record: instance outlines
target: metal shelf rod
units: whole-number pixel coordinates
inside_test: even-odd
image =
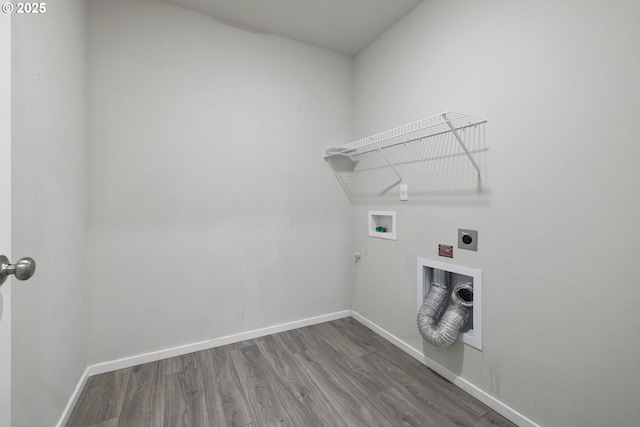
[[[378,151],[385,160],[387,163],[398,177],[399,178],[401,183],[404,183],[404,178],[400,174],[392,163],[384,153],[380,147],[379,146],[377,142],[373,142]]]
[[[457,131],[450,121],[451,120],[447,120],[446,113],[442,115],[444,116],[443,117],[446,121],[447,125],[450,127],[451,131],[456,138],[468,157],[471,162],[477,171],[477,175],[479,179],[480,177],[480,169],[479,167],[473,158],[470,152],[459,135]]]

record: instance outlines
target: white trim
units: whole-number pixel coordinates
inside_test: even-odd
[[[243,341],[304,327],[351,316],[351,310],[344,310],[300,320],[241,333],[180,346],[110,361],[88,366],[80,378],[78,384],[58,422],[57,427],[62,427],[67,423],[80,394],[90,376],[102,374],[113,371],[178,356]]]
[[[55,427],[61,427],[65,426],[68,421],[73,409],[75,406],[84,387],[87,382],[90,375],[89,372],[89,367],[87,367],[81,377],[62,414],[61,417]]]
[[[61,427],[66,424],[85,384],[90,376],[177,356],[230,344],[247,340],[342,318],[351,317],[369,328],[411,356],[448,380],[498,413],[521,427],[542,427],[536,423],[443,366],[427,357],[423,353],[353,310],[346,310],[264,328],[163,350],[96,364],[87,367],[80,379],[56,427]]]
[[[343,311],[314,317],[259,329],[255,330],[185,345],[140,355],[123,358],[114,361],[104,362],[89,366],[89,375],[95,375],[152,362],[168,358],[184,355],[190,353],[213,348],[273,334],[289,330],[338,319],[351,316],[350,310]]]
[[[431,288],[431,278],[429,273],[425,271],[425,267],[441,270],[458,274],[471,278],[474,290],[473,295],[473,308],[472,312],[473,320],[473,329],[459,335],[458,339],[482,352],[482,297],[483,291],[482,276],[482,270],[442,262],[418,257],[417,262],[417,311],[419,311]]]
[[[483,403],[498,413],[521,427],[541,427],[541,426],[476,386],[438,363],[427,357],[423,353],[389,332],[374,323],[357,312],[352,310],[350,316],[389,341],[396,346],[446,379]]]
[[[0,17],[0,192],[2,196],[0,203],[0,254],[4,255],[11,259],[11,237],[12,215],[11,194],[12,189],[11,180],[11,139],[11,122],[11,70],[12,66],[11,57],[11,33],[12,13],[2,13]],[[12,395],[12,355],[11,320],[12,316],[11,307],[11,294],[12,280],[8,279],[0,288],[0,425],[10,425],[11,421]],[[11,2],[4,5],[11,6]]]
[[[79,381],[77,386],[60,418],[57,427],[61,427],[65,425],[81,392],[89,377],[95,375],[135,366],[168,358],[248,340],[316,324],[348,317],[352,314],[349,309],[337,312],[313,317],[241,333],[162,350],[100,363],[88,366]]]

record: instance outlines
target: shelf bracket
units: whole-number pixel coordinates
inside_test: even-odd
[[[480,173],[480,169],[473,157],[461,138],[456,129],[447,117],[445,112],[442,116],[455,137],[461,146],[476,170],[478,179],[481,177]]]
[[[398,177],[400,181],[397,183],[404,183],[404,179],[401,174],[400,174],[392,163],[384,153],[380,147],[379,146],[377,142],[373,141],[372,142],[373,144],[389,166]]]

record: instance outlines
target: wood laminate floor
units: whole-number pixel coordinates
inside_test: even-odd
[[[87,381],[66,427],[223,426],[305,426],[516,426],[353,319],[346,318],[260,338],[90,377]]]

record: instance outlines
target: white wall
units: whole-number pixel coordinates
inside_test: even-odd
[[[56,423],[86,366],[86,262],[85,255],[87,231],[86,116],[86,75],[85,62],[86,18],[84,1],[70,1],[47,3],[47,12],[41,15],[14,15],[12,30],[12,227],[13,262],[24,256],[32,256],[37,261],[37,272],[28,282],[13,281],[12,368],[13,426],[50,426]]]
[[[18,425],[51,425],[58,417],[86,365],[350,308],[352,278],[356,281],[352,308],[543,426],[634,425],[640,414],[634,399],[640,389],[640,378],[633,362],[640,345],[633,328],[640,326],[634,303],[640,294],[633,280],[640,244],[639,154],[634,122],[640,111],[640,60],[637,55],[639,6],[628,0],[603,5],[580,2],[426,2],[355,58],[355,73],[350,58],[280,38],[233,29],[207,17],[159,2],[93,0],[89,7],[89,160],[85,165],[84,9],[81,1],[58,2],[44,16],[13,20],[13,257],[32,256],[39,262],[36,277],[13,288],[14,423]],[[477,153],[484,175],[480,192],[474,179],[464,180],[470,165],[447,156],[430,162],[445,178],[429,184],[405,204],[389,200],[351,206],[319,153],[322,149],[449,109],[487,118],[487,151]],[[460,345],[438,351],[423,343],[415,325],[416,257],[437,258],[437,243],[454,244],[457,227],[480,230],[479,253],[456,251],[451,262],[484,270],[484,351]],[[366,238],[366,210],[398,210],[398,241]],[[85,301],[86,200],[90,217],[88,253],[89,297]],[[351,253],[355,248],[364,254],[354,279]],[[89,166],[90,195],[87,200],[85,166]]]
[[[594,2],[427,1],[355,58],[356,136],[361,137],[450,109],[488,119],[486,152],[478,153],[484,176],[479,192],[472,172],[465,188],[458,177],[473,166],[445,157],[426,164],[440,171],[442,178],[412,199],[410,182],[409,203],[383,201],[355,206],[356,247],[364,253],[358,269],[353,308],[433,359],[544,426],[633,426],[639,418],[640,372],[635,361],[640,351],[638,300],[640,293],[636,280],[640,242],[640,174],[637,118],[640,114],[640,57],[636,54],[640,37],[640,5],[634,1]],[[459,343],[439,351],[423,343],[415,325],[416,257],[436,259],[438,243],[456,245],[457,228],[479,229],[479,252],[454,250],[453,263],[484,270],[484,350],[480,352]],[[366,210],[397,210],[397,242],[366,238]]]
[[[4,14],[0,19],[0,154],[0,192],[10,199],[3,200],[0,204],[0,250],[2,255],[11,258],[11,207],[10,203],[11,185],[11,59],[11,16]],[[11,418],[11,280],[0,286],[0,425],[10,424]]]
[[[93,363],[191,343],[350,308],[352,279],[350,206],[320,154],[323,149],[352,137],[352,60],[348,57],[274,36],[243,31],[219,23],[209,17],[159,2],[143,1],[92,1],[89,8],[91,105],[89,274],[92,286],[89,309],[89,362]]]

